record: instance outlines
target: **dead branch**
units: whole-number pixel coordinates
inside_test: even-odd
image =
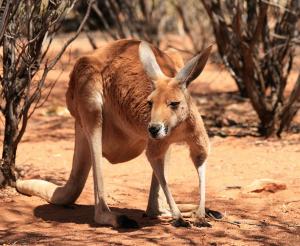
[[[297,37],[296,26],[300,16],[300,7],[297,0],[286,1],[286,4],[282,9],[284,13],[276,12],[276,17],[272,15],[272,8],[278,8],[278,6],[270,3],[269,1],[247,1],[246,5],[243,1],[235,1],[225,0],[223,5],[220,1],[215,1],[201,0],[207,12],[214,30],[215,37],[219,51],[224,63],[231,73],[237,85],[242,96],[248,96],[260,120],[259,132],[263,135],[268,136],[276,134],[279,136],[283,128],[287,128],[298,109],[294,94],[298,94],[298,88],[293,88],[295,89],[287,101],[284,97],[287,83],[287,79],[291,71],[294,57],[294,41]]]
[[[3,36],[3,76],[1,76],[1,82],[3,101],[3,110],[1,110],[5,119],[5,124],[3,148],[0,170],[4,174],[6,184],[14,185],[15,178],[14,173],[14,166],[17,148],[26,130],[29,118],[37,107],[45,101],[41,101],[42,95],[45,91],[45,81],[50,70],[52,70],[68,47],[78,36],[82,30],[89,16],[94,1],[89,1],[87,10],[77,30],[65,43],[56,55],[52,59],[48,58],[44,64],[41,64],[46,57],[56,33],[60,29],[63,20],[65,16],[70,10],[74,6],[75,0],[62,1],[58,0],[53,0],[46,3],[41,0],[33,1],[30,0],[26,1],[19,1],[15,10],[10,11],[8,19],[3,19],[2,26],[6,25]],[[48,98],[55,84],[55,81],[49,88],[44,100]],[[43,67],[42,77],[38,78],[36,76],[39,71]]]

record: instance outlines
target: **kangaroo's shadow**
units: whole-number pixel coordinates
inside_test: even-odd
[[[88,224],[92,227],[98,227],[100,226],[93,221],[94,216],[94,205],[79,205],[77,204],[69,206],[60,206],[49,204],[45,204],[38,206],[34,209],[34,216],[48,222],[69,223],[84,224]],[[163,222],[159,219],[151,219],[144,216],[145,212],[143,210],[112,207],[110,208],[113,212],[126,215],[132,219],[136,220],[139,225],[139,228],[148,227]],[[124,232],[138,229],[125,229],[121,228],[117,231]]]

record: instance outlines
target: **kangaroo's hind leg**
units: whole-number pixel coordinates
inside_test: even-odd
[[[109,225],[117,228],[121,227],[126,228],[138,227],[137,223],[124,215],[121,215],[111,212],[106,202],[105,197],[103,180],[102,169],[102,130],[103,114],[103,102],[101,90],[98,86],[100,82],[99,80],[97,84],[96,79],[90,78],[87,83],[91,83],[83,87],[81,91],[83,96],[79,98],[78,107],[83,130],[87,140],[90,151],[91,160],[93,169],[94,186],[95,204],[95,214],[94,218],[96,223],[103,225]]]

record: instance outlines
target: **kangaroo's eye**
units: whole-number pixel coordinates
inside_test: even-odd
[[[180,103],[181,102],[179,102],[173,101],[175,102],[170,102],[169,106],[173,109],[177,109]]]
[[[148,101],[147,102],[148,106],[151,108],[153,104],[154,103],[150,100]]]

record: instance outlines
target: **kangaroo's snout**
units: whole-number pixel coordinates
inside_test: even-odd
[[[148,128],[149,134],[150,132],[151,137],[155,138],[159,135],[158,134],[162,128],[162,124],[152,123],[154,124],[149,124]]]

